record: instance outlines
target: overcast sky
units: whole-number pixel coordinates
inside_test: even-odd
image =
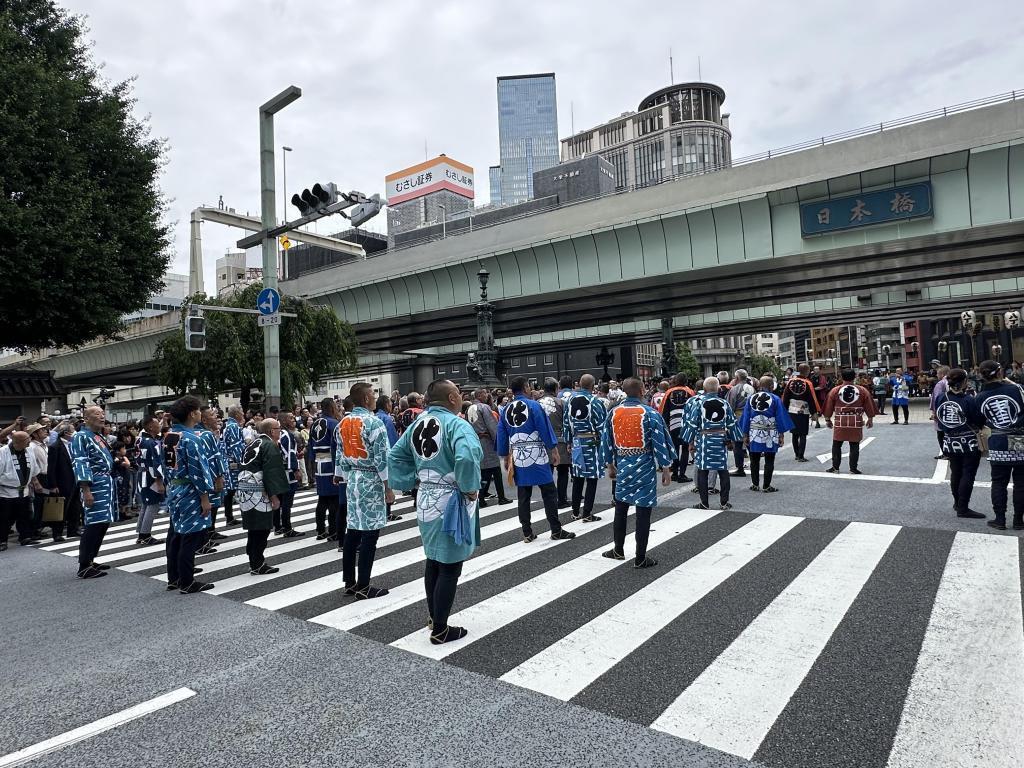
[[[669,50],[673,49],[675,82],[698,79],[698,55],[702,78],[725,89],[736,158],[820,136],[1024,87],[1024,15],[1017,0],[878,2],[771,3],[735,0],[731,3],[566,1],[354,2],[255,0],[132,2],[125,0],[63,0],[64,7],[85,17],[105,76],[114,81],[136,77],[137,114],[149,117],[154,134],[169,140],[169,163],[162,181],[173,224],[174,271],[188,271],[189,211],[200,204],[216,205],[220,195],[228,206],[256,214],[259,207],[257,106],[290,84],[302,88],[302,98],[277,115],[276,144],[292,146],[287,168],[291,193],[322,179],[371,194],[384,191],[384,175],[424,160],[424,141],[431,157],[443,152],[474,167],[480,205],[487,201],[487,167],[498,160],[496,76],[553,71],[557,79],[559,136],[570,135],[570,101],[578,131],[635,108],[645,95],[670,83]],[[242,235],[239,231],[206,223],[203,234],[207,290],[213,290],[213,263]],[[319,224],[321,233],[341,229],[341,218]],[[369,227],[385,232],[386,216],[382,213]],[[281,186],[281,151],[277,149],[278,190]]]

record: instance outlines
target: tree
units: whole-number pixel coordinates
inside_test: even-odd
[[[676,342],[675,346],[677,361],[677,368],[680,373],[685,373],[689,378],[691,382],[700,377],[701,373],[701,368],[693,353],[692,349],[688,343],[684,341]]]
[[[70,16],[50,0],[7,0],[0,4],[0,251],[0,299],[5,321],[0,328],[0,347],[24,349],[79,344],[96,337],[112,336],[120,329],[123,314],[140,309],[150,295],[159,290],[169,260],[165,202],[156,183],[165,152],[163,142],[149,137],[148,126],[132,116],[133,101],[129,83],[106,84],[97,73],[81,19]]]
[[[194,391],[211,399],[224,392],[239,389],[243,405],[248,406],[252,389],[264,389],[263,332],[252,315],[212,311],[207,311],[207,350],[201,353],[185,351],[183,331],[163,340],[158,345],[154,362],[154,372],[159,383],[179,394]],[[331,309],[285,295],[280,311],[297,313],[297,317],[283,319],[280,329],[280,346],[282,405],[292,407],[296,393],[301,393],[325,376],[355,372],[358,364],[357,341],[352,327],[339,319]],[[254,284],[227,300],[212,299],[200,294],[189,299],[196,303],[254,309],[262,285]]]
[[[781,381],[783,377],[783,372],[781,368],[773,358],[761,355],[756,355],[751,357],[749,367],[752,378],[759,378],[766,374],[770,374],[774,376],[777,381]]]

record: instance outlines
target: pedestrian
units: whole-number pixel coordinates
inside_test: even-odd
[[[553,540],[575,538],[575,533],[563,530],[558,517],[559,507],[552,466],[558,464],[557,440],[550,421],[540,404],[526,396],[527,379],[521,376],[513,379],[510,383],[515,399],[503,408],[499,419],[497,439],[497,453],[503,458],[506,471],[513,473],[518,495],[518,513],[525,542],[529,543],[537,538],[532,529],[530,506],[533,488],[539,487]]]
[[[29,450],[33,455],[36,473],[34,477],[35,482],[31,483],[32,507],[32,524],[33,538],[41,540],[43,536],[42,531],[43,523],[42,518],[43,508],[50,487],[46,485],[48,456],[46,442],[49,432],[43,424],[38,422],[30,425],[25,431],[30,436]],[[62,522],[50,522],[51,534],[55,542],[64,541],[63,537],[59,535],[62,527]]]
[[[730,478],[728,470],[728,454],[738,437],[734,413],[725,400],[719,396],[720,380],[713,376],[705,379],[703,383],[704,394],[689,406],[683,435],[690,447],[697,473],[697,486],[700,497],[699,509],[709,510],[709,476],[712,471],[716,472],[720,485],[721,510],[726,511],[732,508],[729,498],[730,492]]]
[[[62,422],[56,429],[57,439],[48,449],[47,474],[46,486],[51,489],[51,494],[56,494],[63,498],[64,514],[62,529],[63,536],[70,538],[79,537],[83,532],[81,524],[82,512],[81,496],[75,478],[71,454],[71,440],[76,431],[70,422]]]
[[[659,470],[663,486],[671,485],[673,459],[672,440],[664,421],[658,412],[642,402],[643,385],[640,379],[631,376],[623,382],[622,388],[625,398],[606,421],[601,440],[601,463],[607,463],[609,476],[615,479],[613,535],[613,548],[603,553],[604,557],[616,560],[625,560],[625,543],[629,506],[634,505],[636,509],[634,568],[650,568],[658,562],[647,555],[652,510],[657,502],[657,484]]]
[[[130,506],[131,488],[134,476],[132,463],[127,454],[127,446],[120,440],[116,440],[111,447],[114,464],[111,475],[114,481],[115,492],[120,519],[128,520],[134,517],[129,510]]]
[[[30,440],[29,434],[23,431],[14,431],[10,433],[10,442],[0,448],[0,551],[6,550],[11,524],[15,524],[19,544],[25,546],[40,542],[35,536],[32,526],[32,503],[31,494],[34,484],[38,484],[36,467],[33,452],[29,450]]]
[[[405,431],[397,444],[391,449],[388,459],[388,474],[391,487],[400,490],[412,490],[418,481],[420,486],[416,499],[416,515],[426,557],[425,585],[430,643],[437,645],[466,637],[467,629],[448,625],[464,561],[470,557],[480,544],[480,525],[475,503],[478,495],[482,449],[468,422],[457,417],[462,401],[457,387],[449,380],[436,380],[427,388],[428,408],[417,420],[414,427]]]
[[[936,407],[940,397],[944,395],[948,388],[948,381],[947,377],[950,371],[950,366],[940,365],[937,370],[938,379],[930,392],[929,398],[930,418],[934,423],[937,437],[940,449],[940,453],[934,457],[937,460],[944,460],[948,459],[943,427],[937,419],[936,411]],[[966,382],[966,371],[965,373],[965,384]]]
[[[104,575],[109,566],[97,564],[95,560],[109,525],[118,520],[116,492],[111,474],[115,461],[102,434],[105,421],[105,410],[97,405],[85,407],[83,412],[84,424],[72,439],[71,452],[76,479],[82,495],[85,531],[80,540],[78,577],[85,579],[97,578]]]
[[[339,426],[340,440],[335,473],[347,483],[347,525],[344,541],[342,566],[345,592],[359,600],[378,598],[388,594],[389,590],[369,584],[380,531],[387,524],[390,506],[396,499],[388,484],[388,454],[390,447],[385,424],[371,412],[377,402],[371,383],[359,382],[352,386],[349,396],[354,404],[353,410],[342,419]]]
[[[872,428],[873,418],[876,414],[872,396],[866,389],[853,383],[855,375],[852,370],[843,370],[842,375],[843,383],[833,388],[829,394],[823,410],[827,427],[833,430],[832,453],[832,463],[827,472],[836,474],[840,471],[843,443],[848,442],[850,446],[849,460],[851,474],[863,474],[858,468],[860,443],[863,438],[863,427]]]
[[[942,454],[949,460],[951,476],[950,486],[953,497],[953,510],[959,518],[984,519],[985,515],[970,509],[969,505],[981,456],[981,447],[974,425],[980,423],[976,398],[967,391],[968,387],[967,373],[962,369],[949,369],[944,365],[945,371],[940,385],[946,382],[941,391],[936,387],[937,396],[933,397],[932,406],[937,429],[943,436]]]
[[[172,403],[169,410],[172,425],[164,440],[164,460],[168,487],[167,504],[171,522],[166,543],[168,591],[178,589],[181,594],[191,594],[212,589],[213,583],[195,580],[195,555],[208,541],[212,508],[210,497],[215,491],[213,472],[195,429],[202,416],[202,404],[196,396],[187,395]]]
[[[399,437],[392,414],[392,403],[391,399],[384,395],[380,395],[376,400],[375,414],[380,421],[384,424],[387,434],[389,447],[397,443]]]
[[[565,401],[558,393],[558,382],[553,378],[547,378],[544,382],[544,393],[538,400],[549,420],[557,441],[556,449],[558,453],[558,461],[555,468],[557,479],[556,485],[559,509],[569,507],[568,492],[570,473],[570,460],[563,432],[563,424],[565,408]]]
[[[274,533],[285,538],[294,538],[304,536],[303,532],[294,529],[291,520],[291,513],[300,479],[300,463],[297,446],[299,442],[295,427],[295,415],[289,411],[280,413],[278,445],[284,459],[289,489],[278,494],[279,506],[274,510],[273,521]]]
[[[798,375],[790,377],[787,381],[782,394],[782,402],[793,423],[792,436],[795,461],[806,463],[808,460],[805,455],[811,417],[817,419],[821,409],[821,403],[817,398],[813,383],[808,377],[810,373],[810,366],[802,362],[798,367]]]
[[[689,386],[688,376],[684,373],[677,373],[672,380],[672,385],[666,391],[660,402],[659,412],[666,424],[673,441],[674,454],[673,469],[673,479],[678,483],[692,482],[686,474],[686,470],[689,460],[689,446],[683,439],[682,435],[685,427],[685,411],[686,403],[696,394]]]
[[[250,575],[259,576],[277,573],[280,569],[266,563],[265,552],[275,514],[280,508],[282,495],[291,492],[285,457],[278,444],[282,430],[279,420],[267,418],[257,424],[257,436],[246,445],[239,471],[239,506],[243,527],[247,532],[246,553],[249,561]],[[280,415],[291,417],[291,413],[278,411]]]
[[[747,400],[739,421],[738,429],[750,451],[752,485],[750,491],[772,493],[778,491],[772,484],[776,455],[779,449],[784,445],[785,433],[793,429],[794,424],[781,399],[771,391],[772,377],[764,376],[760,381],[761,389]],[[764,462],[764,473],[763,488],[758,485],[762,458]]]
[[[883,415],[886,413],[885,408],[889,385],[889,377],[883,371],[878,370],[873,378],[873,392],[876,402],[876,411],[878,415]]]
[[[319,542],[325,540],[338,541],[338,518],[340,514],[340,505],[334,470],[335,457],[337,446],[338,405],[333,398],[324,398],[320,403],[321,410],[311,429],[309,448],[314,454],[314,468],[317,497],[317,505],[315,510],[316,538]]]
[[[902,409],[904,420],[904,426],[909,422],[909,407],[910,387],[912,380],[910,374],[904,373],[903,369],[898,367],[894,375],[890,377],[889,383],[892,390],[891,401],[893,420],[893,424],[899,424],[899,416],[898,411]]]
[[[226,527],[234,526],[239,524],[233,513],[234,498],[240,464],[244,451],[245,442],[242,431],[242,425],[244,421],[244,411],[240,406],[234,405],[227,408],[227,414],[221,435],[220,448],[222,455],[227,461],[227,471],[224,476],[224,489],[223,502]]]
[[[733,412],[737,422],[744,412],[746,403],[750,396],[754,394],[754,388],[748,380],[748,372],[741,368],[735,371],[733,380],[728,391],[725,395],[726,400]],[[733,448],[733,456],[735,464],[735,470],[731,473],[732,477],[746,477],[744,465],[746,451],[742,440],[735,440]],[[770,377],[767,384],[771,385]]]
[[[137,524],[137,545],[142,546],[158,545],[164,542],[152,537],[152,527],[155,517],[166,497],[166,488],[164,474],[164,464],[163,445],[159,437],[160,427],[159,420],[150,413],[142,419],[143,434],[139,441],[139,458],[140,470],[139,479],[141,506]]]
[[[229,474],[229,463],[221,450],[217,432],[219,427],[218,412],[214,407],[204,406],[201,411],[201,419],[194,429],[199,439],[214,477],[214,491],[210,495],[211,510],[208,542],[196,554],[211,554],[215,552],[216,542],[228,538],[216,530],[216,515],[223,498],[225,483],[225,476]]]
[[[821,371],[819,366],[814,366],[810,379],[812,382],[816,400],[823,406],[829,393],[829,386],[828,377]],[[821,427],[819,414],[815,414],[814,417],[816,429]]]
[[[568,446],[572,478],[572,515],[574,519],[592,523],[601,519],[592,513],[599,479],[604,476],[605,463],[601,445],[607,414],[601,400],[594,395],[595,377],[585,373],[580,379],[578,390],[572,393],[564,409],[564,418],[561,431]]]
[[[511,504],[505,493],[499,457],[496,450],[498,424],[491,405],[492,395],[486,388],[479,388],[474,394],[476,401],[470,408],[467,415],[467,420],[477,436],[482,450],[479,506],[483,509],[487,504],[487,499],[491,497],[490,488],[493,481],[500,505]]]
[[[988,441],[988,457],[991,473],[991,500],[995,518],[986,524],[998,530],[1005,530],[1009,481],[1013,481],[1013,530],[1024,530],[1024,391],[1021,386],[1004,378],[1001,364],[993,360],[985,360],[979,366],[979,372],[984,382],[976,400],[977,410],[974,416],[974,427],[987,426],[991,431]]]
[[[423,412],[421,395],[416,392],[410,392],[405,398],[407,405],[401,410],[396,427],[400,433],[404,433],[419,416]]]

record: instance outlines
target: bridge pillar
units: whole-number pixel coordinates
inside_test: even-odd
[[[662,318],[661,324],[662,326],[662,346],[661,377],[668,378],[677,373],[678,361],[675,352],[673,317]]]
[[[421,394],[425,394],[430,382],[434,380],[434,369],[435,357],[428,355],[420,355],[412,360],[413,384],[415,390]]]

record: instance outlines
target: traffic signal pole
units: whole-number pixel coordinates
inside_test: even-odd
[[[267,102],[259,108],[261,199],[261,223],[266,234],[262,239],[262,281],[265,288],[278,289],[278,272],[276,240],[269,232],[276,226],[275,207],[275,167],[274,114],[300,97],[302,92],[297,86],[290,86]],[[264,327],[264,359],[265,369],[264,380],[266,408],[280,406],[281,398],[279,326],[268,325]]]

